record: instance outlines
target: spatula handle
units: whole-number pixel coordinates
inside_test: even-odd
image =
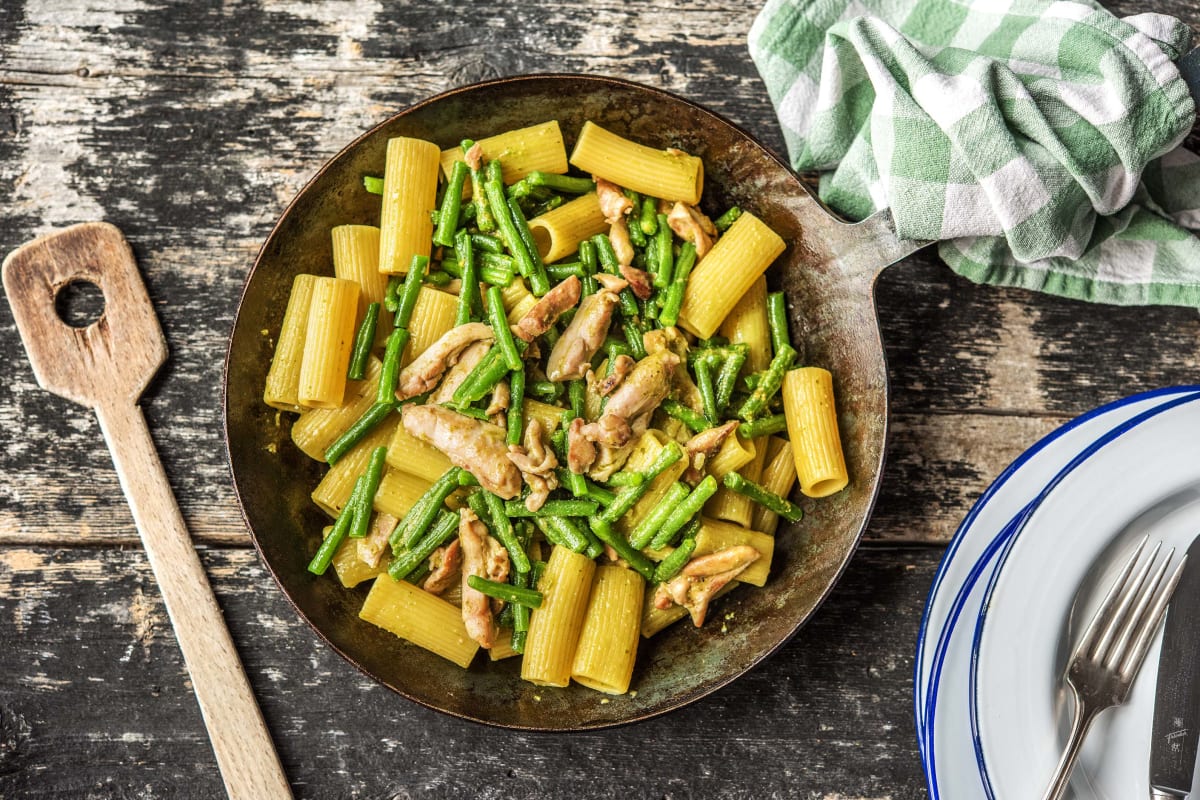
[[[113,403],[95,409],[110,452],[181,648],[230,800],[275,800],[293,796],[222,615],[183,520],[139,407],[135,403]]]

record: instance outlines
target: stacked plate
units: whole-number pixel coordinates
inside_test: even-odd
[[[1061,680],[1068,656],[1129,550],[1144,534],[1184,551],[1200,531],[1200,385],[1144,393],[1089,412],[1044,438],[1018,458],[979,499],[958,530],[935,577],[921,627],[914,680],[917,731],[930,797],[951,800],[1025,800],[1042,796],[1065,744],[1072,705]],[[1126,705],[1102,714],[1086,741],[1066,797],[1113,800],[1148,796],[1147,771],[1158,647],[1155,642]]]

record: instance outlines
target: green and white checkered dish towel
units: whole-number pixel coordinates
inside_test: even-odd
[[[1091,2],[1025,0],[769,0],[750,31],[750,50],[778,113],[794,169],[821,172],[820,196],[832,208],[856,220],[889,206],[901,238],[940,240],[939,255],[957,272],[975,281],[1024,287],[1080,299],[1125,304],[1200,305],[1200,240],[1188,229],[1200,229],[1200,158],[1179,147],[1195,120],[1195,105],[1173,61],[1188,49],[1192,32],[1175,18],[1153,13],[1118,19]]]

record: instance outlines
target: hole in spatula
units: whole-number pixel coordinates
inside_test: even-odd
[[[85,328],[97,322],[103,314],[105,303],[103,292],[96,284],[78,279],[61,288],[55,297],[55,308],[58,315],[66,324],[78,328]]]

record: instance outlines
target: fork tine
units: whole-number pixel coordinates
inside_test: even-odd
[[[1182,560],[1165,584],[1159,588],[1144,623],[1129,652],[1120,666],[1120,673],[1124,679],[1130,679],[1138,672],[1147,653],[1154,634],[1157,630],[1184,570],[1187,560],[1186,553]]]
[[[1144,619],[1145,613],[1154,600],[1159,587],[1167,571],[1175,551],[1172,547],[1158,566],[1138,589],[1135,603],[1122,622],[1119,632],[1105,656],[1103,663],[1106,668],[1114,668],[1123,661],[1129,649],[1130,640],[1149,623]]]
[[[1090,621],[1072,657],[1084,657],[1092,650],[1098,636],[1103,627],[1103,621],[1108,618],[1109,613],[1116,604],[1135,565],[1142,553],[1149,538],[1148,533],[1142,539],[1124,564],[1117,578],[1112,584],[1096,613]]]
[[[1140,557],[1136,568],[1123,585],[1114,610],[1109,615],[1097,642],[1090,655],[1097,660],[1103,662],[1108,651],[1131,607],[1137,599],[1148,574],[1153,566],[1162,544],[1160,541],[1150,550],[1148,557]]]

